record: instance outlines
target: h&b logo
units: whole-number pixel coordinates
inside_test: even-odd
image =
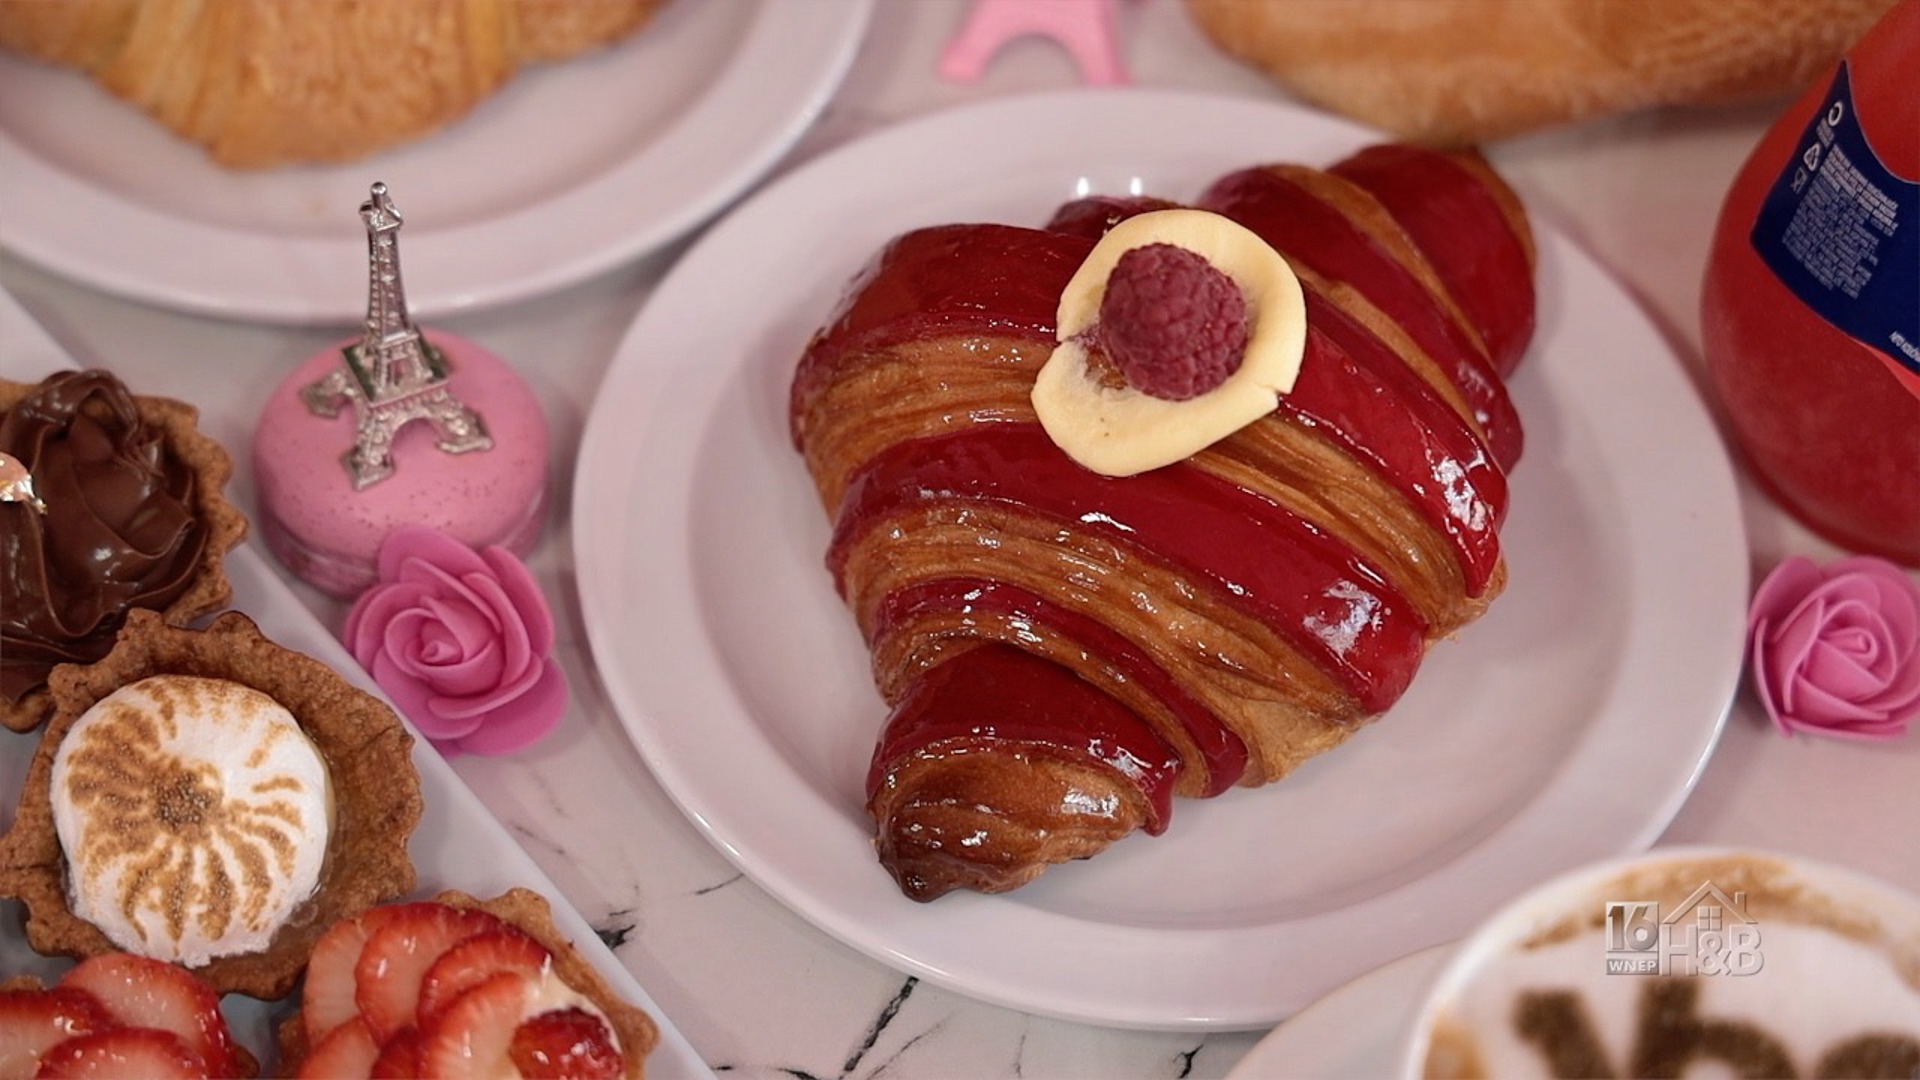
[[[1711,975],[1752,975],[1762,968],[1759,925],[1746,913],[1744,892],[1728,895],[1711,882],[1705,882],[1677,907],[1663,917],[1657,901],[1608,901],[1605,906],[1605,959],[1608,973],[1674,976]]]

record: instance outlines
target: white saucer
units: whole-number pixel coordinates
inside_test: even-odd
[[[1251,1080],[1280,1077],[1296,1080],[1387,1077],[1395,1070],[1402,1034],[1418,1007],[1425,988],[1436,975],[1451,946],[1440,945],[1418,952],[1357,977],[1278,1026],[1252,1049],[1228,1074],[1228,1080]]]

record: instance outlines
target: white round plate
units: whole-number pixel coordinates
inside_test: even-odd
[[[1353,1080],[1358,1077],[1391,1077],[1400,1067],[1399,1057],[1408,1024],[1420,1007],[1424,993],[1449,954],[1449,946],[1434,946],[1361,975],[1279,1024],[1227,1073],[1227,1080],[1258,1080],[1283,1076],[1289,1080]]]
[[[865,30],[873,0],[741,1],[682,0],[667,5],[636,36],[609,49],[524,69],[470,114],[441,132],[356,163],[259,171],[230,171],[76,72],[0,53],[0,245],[62,274],[121,295],[200,313],[289,323],[356,322],[365,314],[366,238],[357,210],[373,181],[387,182],[407,223],[402,238],[409,302],[416,317],[438,316],[518,300],[571,284],[666,243],[704,221],[771,168],[813,120],[837,87]]]
[[[1328,164],[1373,138],[1368,131],[1278,103],[1161,92],[1097,90],[1003,100],[930,116],[844,147],[769,186],[708,232],[669,274],[618,348],[584,433],[574,496],[574,543],[584,619],[599,671],[637,747],[685,812],[754,880],[830,933],[886,963],[977,997],[1031,1012],[1121,1027],[1266,1027],[1363,971],[1458,934],[1519,889],[1565,867],[1649,845],[1683,801],[1717,737],[1737,683],[1748,563],[1731,468],[1704,410],[1664,340],[1620,287],[1551,227],[1540,227],[1541,329],[1513,384],[1529,444],[1512,482],[1508,590],[1487,616],[1432,652],[1411,690],[1388,716],[1275,786],[1180,804],[1165,836],[1137,836],[1008,895],[953,894],[925,906],[903,898],[875,860],[861,790],[884,710],[870,683],[866,651],[822,564],[829,528],[787,430],[788,386],[798,355],[849,279],[889,238],[911,227],[966,220],[1037,224],[1075,193],[1144,191],[1183,199],[1228,170],[1267,160]]]

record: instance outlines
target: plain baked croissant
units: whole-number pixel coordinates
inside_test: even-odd
[[[1186,0],[1195,23],[1223,50],[1264,70],[1276,82],[1306,99],[1403,138],[1437,146],[1479,143],[1566,123],[1662,105],[1727,103],[1795,92],[1826,69],[1894,0]]]
[[[561,59],[622,38],[646,23],[663,0],[103,0],[0,0],[0,46],[87,72],[109,91],[146,111],[181,136],[205,146],[216,163],[241,168],[352,160],[437,130],[468,113],[527,63]]]
[[[1242,222],[1288,258],[1305,287],[1309,336],[1297,383],[1272,413],[1185,460],[1122,479],[1098,475],[1066,457],[1037,422],[1029,393],[1052,348],[1059,295],[1103,230],[1128,214],[1169,204],[1149,199],[1090,199],[1063,206],[1047,229],[969,223],[921,229],[893,239],[859,275],[800,360],[789,397],[792,432],[834,526],[827,562],[871,649],[874,681],[891,711],[877,745],[866,790],[881,860],[907,895],[926,901],[957,887],[1000,892],[1028,882],[1051,864],[1093,854],[1134,830],[1163,831],[1176,795],[1202,797],[1272,781],[1345,739],[1401,696],[1431,643],[1479,616],[1506,581],[1497,532],[1522,434],[1503,381],[1533,332],[1532,238],[1520,203],[1478,156],[1381,145],[1324,170],[1273,164],[1221,177],[1195,204]]]

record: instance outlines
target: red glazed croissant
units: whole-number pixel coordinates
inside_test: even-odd
[[[1533,322],[1531,236],[1517,200],[1477,156],[1376,146],[1328,170],[1269,165],[1220,178],[1196,203],[1251,228],[1288,259],[1304,286],[1308,332],[1298,379],[1273,412],[1186,459],[1128,477],[1105,477],[1072,461],[1038,424],[1029,393],[1053,346],[1060,294],[1104,230],[1129,215],[1170,205],[1153,199],[1090,199],[1064,206],[1046,230],[987,224],[925,228],[894,239],[851,284],[838,310],[808,346],[791,387],[791,430],[834,525],[828,564],[871,649],[876,685],[891,710],[872,762],[867,792],[881,860],[909,896],[926,901],[957,887],[1000,892],[1028,882],[1053,863],[1092,855],[1133,830],[1163,831],[1176,795],[1202,797],[1278,779],[1308,757],[1334,747],[1401,696],[1430,644],[1480,615],[1506,581],[1497,530],[1506,510],[1506,470],[1520,454],[1521,430],[1501,378],[1524,350]]]

